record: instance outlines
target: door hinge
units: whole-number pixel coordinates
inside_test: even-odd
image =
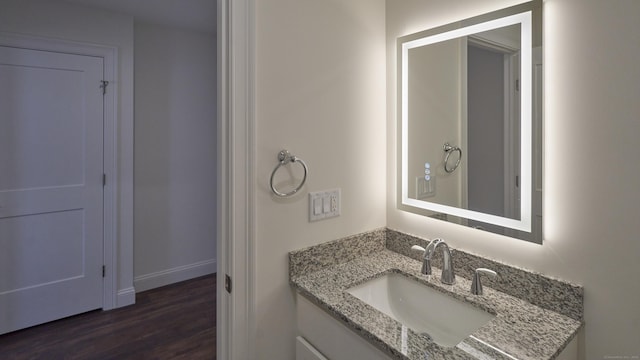
[[[225,279],[224,284],[225,290],[229,293],[231,293],[232,289],[232,281],[230,276],[226,274],[225,275]]]
[[[106,174],[103,173],[102,181],[103,185],[103,187],[106,186]]]
[[[520,176],[516,175],[515,180],[515,184],[518,189],[520,185],[519,184],[519,177]]]
[[[516,91],[520,91],[520,84],[519,79],[516,79],[515,84]]]
[[[100,89],[101,88],[103,92],[103,95],[105,95],[107,91],[107,87],[110,81],[102,80],[101,81]]]
[[[102,277],[104,278],[106,275],[106,267],[104,264],[102,267]]]

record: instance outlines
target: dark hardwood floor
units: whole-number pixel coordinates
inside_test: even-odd
[[[216,279],[215,274],[151,290],[137,294],[135,305],[109,311],[95,311],[0,336],[0,359],[119,359],[216,359]]]

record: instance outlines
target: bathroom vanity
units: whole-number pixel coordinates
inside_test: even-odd
[[[452,252],[457,279],[452,286],[440,283],[439,256],[434,257],[434,275],[421,275],[422,254],[411,249],[412,245],[426,246],[426,240],[388,229],[374,231],[326,243],[290,253],[290,283],[296,291],[298,335],[297,346],[297,359],[522,359],[577,359],[577,334],[583,325],[583,291],[581,287],[459,251]],[[496,278],[484,278],[483,296],[470,293],[472,272],[479,267],[491,268],[499,274]],[[366,295],[377,291],[376,299],[384,298],[380,292],[409,291],[393,305],[367,302]],[[475,326],[468,326],[475,315],[486,316]],[[434,329],[422,328],[425,323],[443,320]],[[416,293],[402,286],[424,288],[428,292]],[[439,300],[428,294],[433,293],[444,298]],[[374,284],[388,282],[383,288]],[[463,311],[470,311],[469,315],[461,315]],[[441,318],[433,320],[430,314]]]

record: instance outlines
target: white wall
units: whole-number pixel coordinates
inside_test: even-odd
[[[118,212],[117,224],[118,252],[117,274],[118,278],[117,286],[118,292],[117,306],[127,305],[134,302],[133,280],[133,147],[133,17],[53,1],[37,0],[0,0],[0,31],[14,33],[118,47],[119,70],[116,81],[111,84],[118,87],[118,123],[119,139],[117,161],[119,175]]]
[[[211,273],[216,271],[216,109],[216,42],[214,34],[135,22],[135,175],[134,236],[135,287],[137,292]]]
[[[256,5],[256,132],[257,184],[255,244],[257,254],[255,276],[257,342],[255,353],[258,359],[294,359],[295,309],[293,293],[288,283],[288,251],[385,226],[386,158],[384,0],[319,1],[307,0],[257,0]],[[284,147],[307,162],[309,169],[307,184],[301,194],[284,200],[272,197],[268,183],[270,174],[277,163],[276,155]],[[308,222],[308,192],[335,188],[342,188],[342,213],[340,217],[313,223]]]
[[[637,224],[640,211],[640,168],[638,138],[640,131],[640,67],[636,64],[640,54],[640,2],[633,0],[545,0],[544,5],[545,112],[544,245],[532,244],[449,224],[396,210],[395,171],[396,162],[394,85],[395,81],[395,61],[392,54],[388,53],[388,178],[387,223],[390,227],[429,238],[442,236],[455,247],[580,284],[585,287],[585,312],[586,330],[581,342],[581,357],[588,359],[602,359],[606,356],[639,356],[640,313],[637,306],[640,295],[640,241]],[[404,2],[407,12],[387,12],[388,45],[392,43],[396,37],[521,2],[500,0],[470,0],[451,2],[416,0],[392,0]],[[413,19],[400,26],[401,16]]]

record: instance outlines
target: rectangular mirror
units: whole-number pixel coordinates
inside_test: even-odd
[[[399,38],[397,43],[398,59],[398,165],[398,205],[400,209],[508,236],[542,243],[542,22],[541,1],[534,1]]]

